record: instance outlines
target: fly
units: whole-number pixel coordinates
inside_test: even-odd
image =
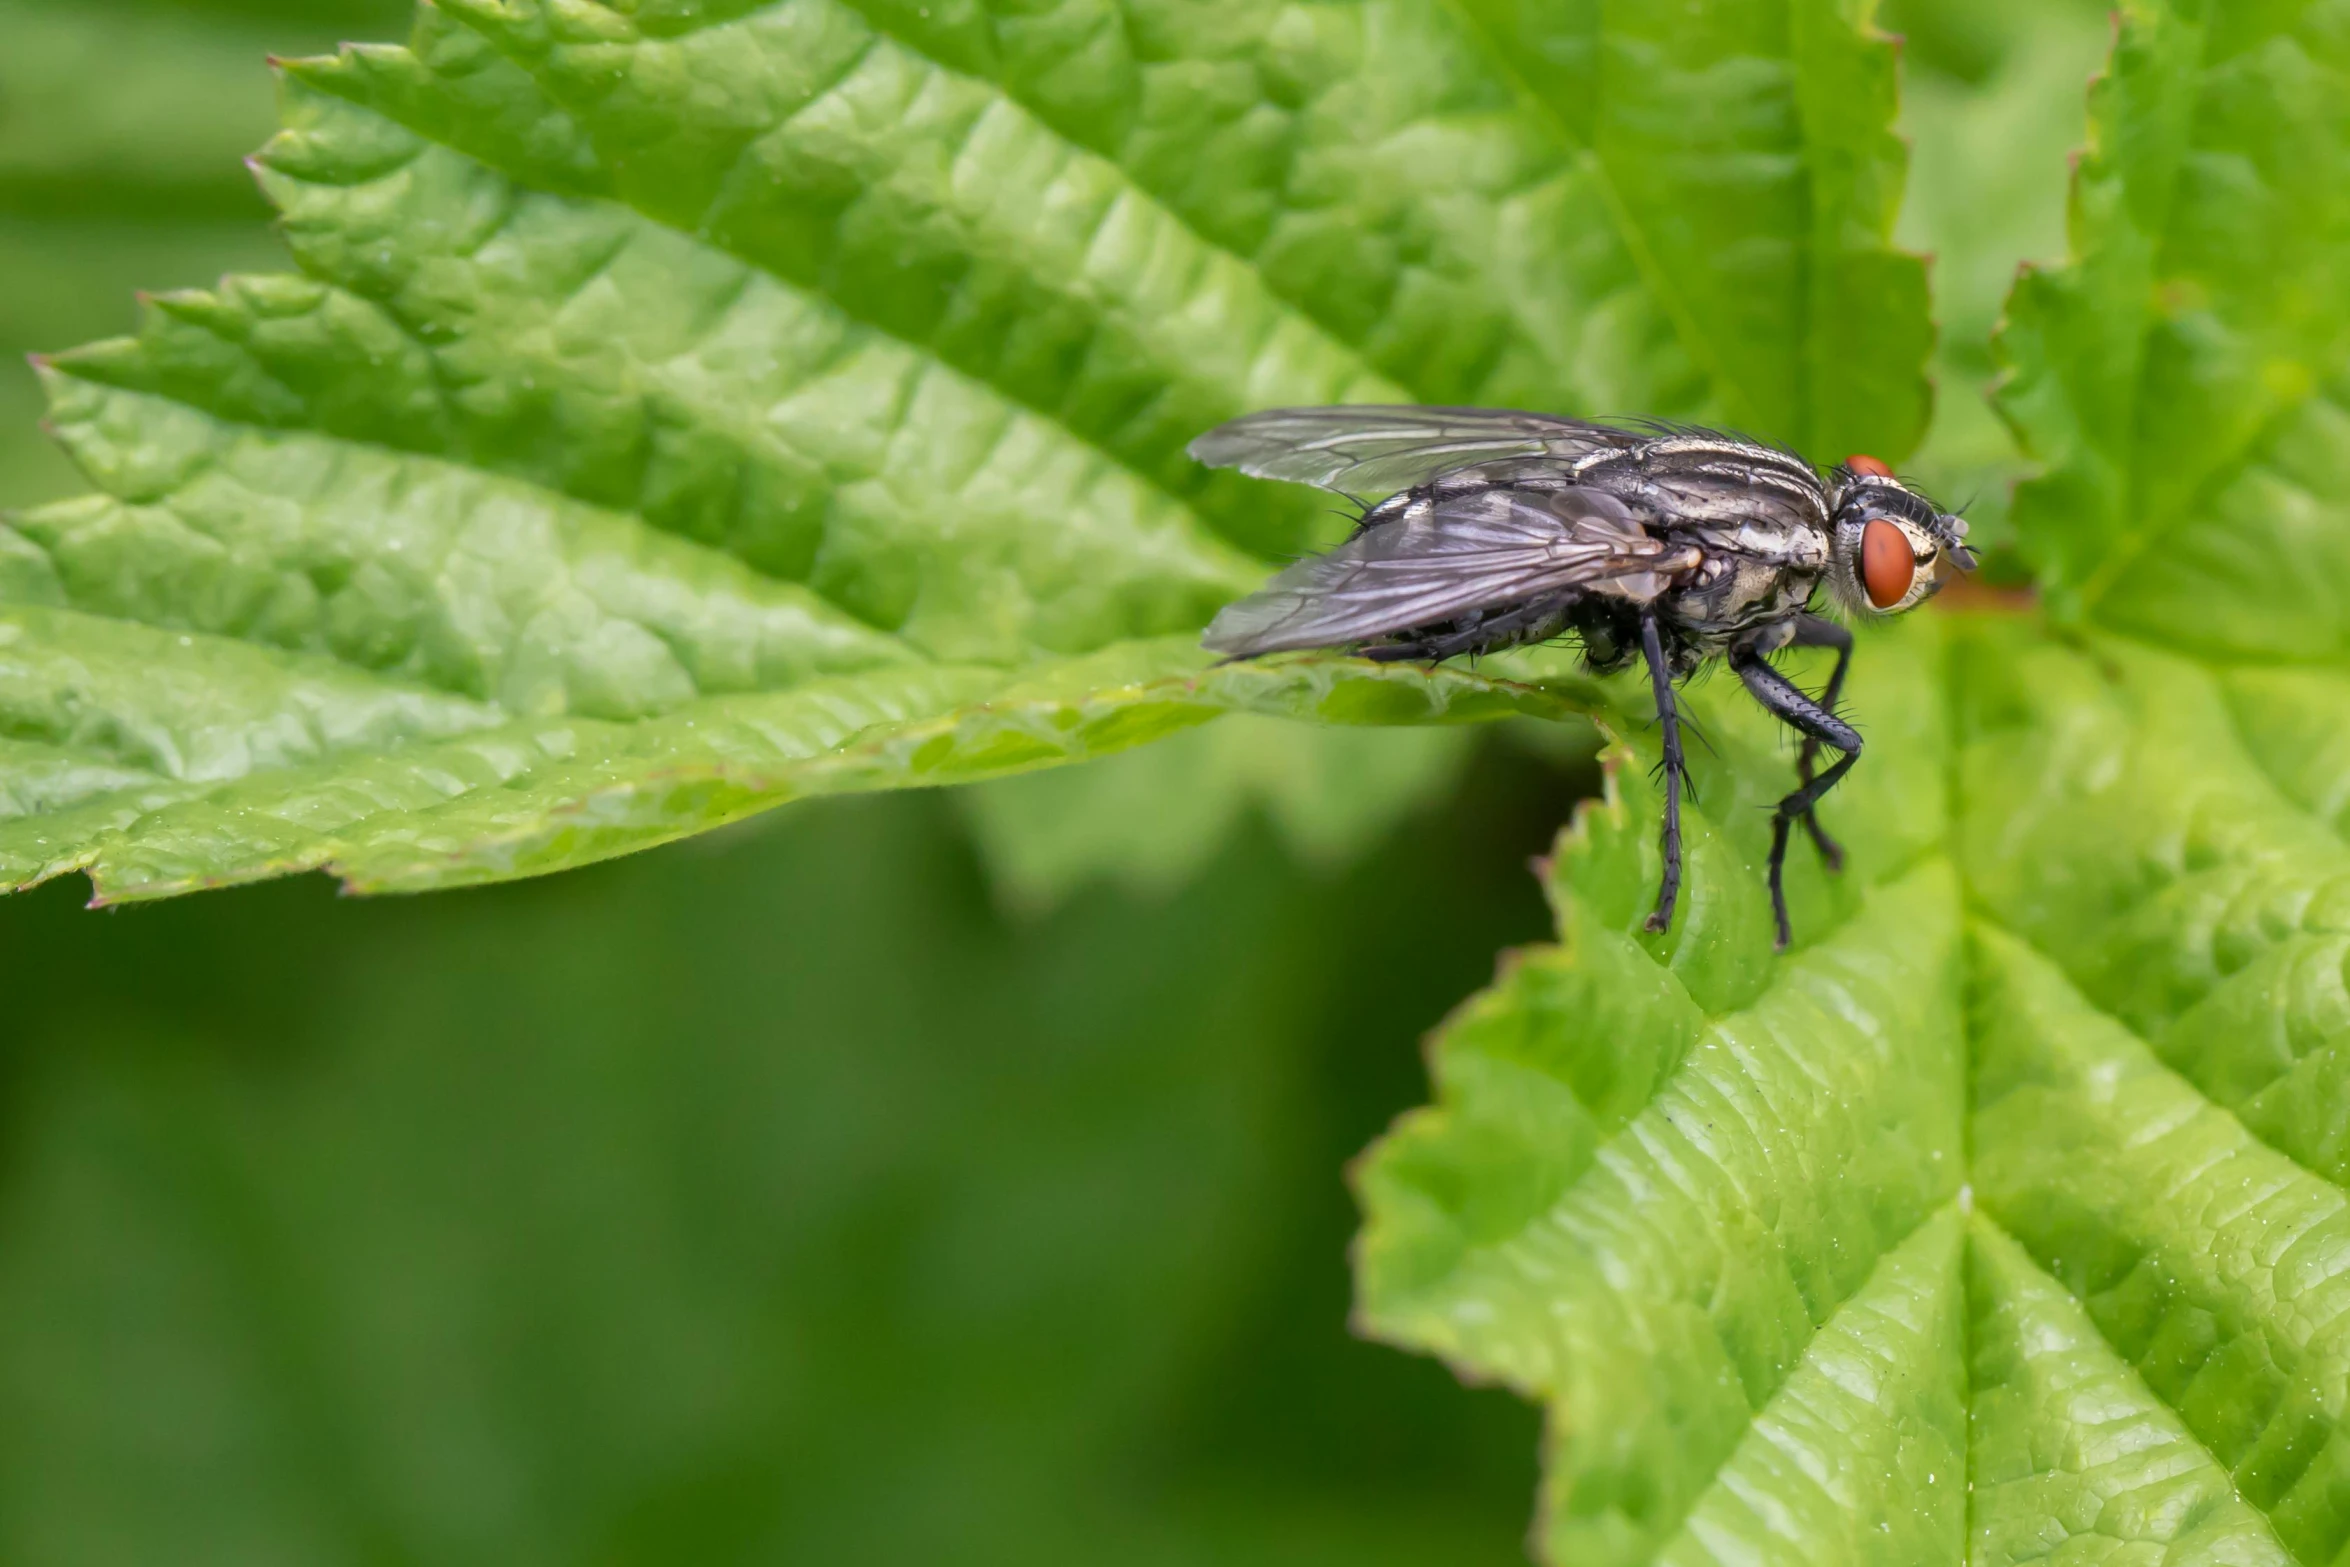
[[[1791,828],[1801,822],[1830,870],[1841,869],[1842,849],[1817,822],[1816,804],[1858,762],[1863,740],[1835,711],[1854,648],[1849,628],[1812,611],[1822,586],[1849,619],[1864,621],[1911,610],[1941,587],[1947,566],[1972,570],[1965,526],[1868,456],[1851,456],[1824,476],[1796,453],[1714,431],[1656,423],[1618,426],[1521,411],[1367,405],[1271,410],[1243,416],[1198,437],[1188,449],[1202,464],[1329,489],[1367,507],[1350,539],[1327,553],[1301,560],[1214,618],[1203,645],[1236,660],[1287,650],[1350,649],[1377,661],[1433,661],[1574,635],[1596,673],[1646,664],[1664,748],[1663,878],[1647,930],[1668,930],[1682,882],[1680,803],[1686,772],[1675,686],[1712,659],[1725,659],[1755,700],[1801,735],[1795,788],[1774,808],[1769,882],[1779,947],[1791,941],[1782,874]],[[1776,670],[1769,655],[1799,645],[1834,649],[1835,668],[1817,699]],[[1839,754],[1824,770],[1817,766],[1823,746]]]

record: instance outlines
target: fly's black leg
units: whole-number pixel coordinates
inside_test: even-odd
[[[1840,694],[1853,654],[1854,641],[1851,629],[1819,616],[1807,614],[1797,619],[1789,645],[1834,648],[1836,663],[1818,704],[1833,714],[1837,710]],[[1805,812],[1802,821],[1829,871],[1841,871],[1844,854],[1839,844],[1824,831],[1814,810]],[[1799,749],[1797,763],[1799,783],[1810,784],[1822,740],[1806,733]]]
[[[1769,861],[1769,882],[1776,928],[1776,944],[1782,951],[1792,940],[1783,887],[1783,868],[1791,825],[1811,813],[1819,799],[1843,777],[1858,760],[1863,746],[1860,735],[1820,703],[1813,700],[1758,655],[1748,652],[1732,656],[1733,667],[1757,702],[1810,740],[1817,740],[1843,753],[1824,773],[1803,779],[1798,789],[1781,799],[1773,814],[1773,835]]]
[[[1656,906],[1644,925],[1649,932],[1663,932],[1669,929],[1677,901],[1682,871],[1680,799],[1685,763],[1681,745],[1680,723],[1670,671],[1654,614],[1643,614],[1640,620],[1641,646],[1651,677],[1654,702],[1662,735],[1665,802],[1662,832],[1663,873]]]

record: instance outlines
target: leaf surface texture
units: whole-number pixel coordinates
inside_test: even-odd
[[[54,673],[0,685],[43,807],[0,827],[0,870],[13,884],[86,869],[105,897],[135,897],[319,866],[360,887],[425,887],[561,868],[813,793],[961,780],[1117,751],[1240,707],[1378,724],[1568,710],[1582,694],[1330,665],[1279,695],[1254,675],[1211,675],[1187,645],[1218,606],[1339,525],[1313,498],[1198,470],[1181,446],[1215,421],[1265,403],[1400,398],[1726,418],[1815,445],[1902,449],[1924,420],[1922,268],[1886,244],[1898,182],[1890,54],[1831,6],[1711,2],[1669,38],[1644,22],[1438,2],[901,7],[886,0],[676,5],[457,2],[423,10],[407,46],[366,46],[285,67],[285,127],[254,164],[301,269],[156,298],[139,333],[47,361],[52,426],[98,493],[18,513],[0,548],[15,645],[90,672],[61,697]],[[205,734],[145,735],[102,671],[144,659],[150,632],[186,638],[191,660],[247,668]],[[395,719],[329,733],[281,692],[355,677]],[[1858,356],[1840,347],[1856,311],[1874,323]]]

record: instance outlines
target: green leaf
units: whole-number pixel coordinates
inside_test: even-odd
[[[2341,90],[2346,55],[2338,25],[2324,5],[2177,5],[2129,3],[2112,70],[2092,95],[2090,144],[2071,198],[2072,264],[2023,276],[2013,296],[2000,349],[2011,370],[2001,405],[2044,472],[2017,495],[2017,516],[2054,609],[2221,656],[2332,657],[2344,651],[2343,593],[2350,582],[2342,379],[2350,367],[2350,108]]]
[[[1712,0],[1677,20],[1413,0],[1287,9],[1158,0],[1115,25],[1091,12],[816,0],[689,6],[457,0],[421,11],[413,40],[287,67],[284,129],[256,165],[302,271],[157,298],[140,333],[49,361],[53,426],[101,494],[20,514],[4,559],[19,643],[92,672],[65,707],[35,678],[0,708],[48,800],[0,829],[11,883],[83,868],[114,898],[327,866],[358,887],[437,885],[562,868],[813,793],[970,779],[1114,751],[1238,707],[1388,723],[1570,710],[1580,693],[1357,667],[1208,677],[1183,649],[1215,608],[1336,526],[1313,496],[1198,470],[1181,447],[1217,419],[1266,403],[1404,398],[1725,419],[1826,450],[1906,451],[1925,421],[1923,269],[1887,245],[1903,154],[1891,137],[1892,55],[1859,18],[1821,1]],[[149,736],[106,668],[145,657],[151,634],[191,637],[204,668],[241,669],[214,734]],[[304,705],[349,676],[374,684],[367,706],[439,719],[338,725]]]
[[[1761,894],[1766,806],[1793,782],[1786,748],[1727,681],[1689,697],[1715,748],[1697,766],[1689,913],[1668,936],[1641,928],[1657,874],[1655,791],[1630,782],[1657,755],[1628,692],[1617,786],[1564,833],[1550,877],[1559,941],[1515,956],[1434,1042],[1435,1105],[1405,1117],[1360,1167],[1359,1303],[1368,1328],[1543,1403],[1551,1432],[1538,1542],[1553,1562],[2339,1562],[2350,1540],[2350,690],[2342,584],[2337,322],[2350,306],[2350,230],[2338,222],[2350,31],[2328,3],[2223,7],[2185,1],[2127,7],[2073,196],[2072,261],[2024,276],[2009,305],[2007,414],[2047,468],[2017,499],[2015,536],[2040,570],[2044,607],[1974,608],[1861,639],[1851,694],[1867,753],[1823,814],[1850,854],[1833,886],[1801,844],[1790,866],[1798,948],[1774,958]],[[2018,76],[1992,58],[1947,83],[1941,131],[2015,109]],[[1942,460],[1996,469],[1996,449],[1949,443]]]
[[[1006,685],[1000,669],[908,662],[886,673],[812,679],[782,692],[707,699],[637,722],[561,717],[516,721],[498,706],[369,680],[332,660],[165,632],[69,611],[25,609],[0,618],[0,647],[11,659],[10,762],[44,781],[37,811],[0,824],[0,873],[22,884],[85,868],[107,901],[159,896],[294,870],[329,869],[358,891],[409,891],[537,874],[659,843],[802,796],[951,783],[1122,750],[1238,709],[1344,723],[1468,722],[1509,712],[1561,712],[1549,693],[1464,677],[1297,660],[1210,670],[1188,641],[1120,645]],[[200,704],[153,675],[173,663],[194,671]],[[119,759],[111,772],[91,765],[93,753]]]
[[[2022,1245],[2005,1249],[2012,1291],[2055,1295],[2022,1254],[2040,1257],[2110,1349],[2103,1357],[2143,1421],[2160,1412],[2174,1469],[2170,1544],[2195,1560],[2232,1544],[2255,1560],[2329,1560],[2348,1535],[2338,1404],[2320,1389],[2340,1381],[2342,1354],[2322,1325],[2339,1316],[2350,1279],[2316,1262],[2346,1231],[2343,1192],[2262,1143],[2157,1061],[2139,1040],[2073,990],[2057,967],[2010,937],[1986,935],[1978,958],[1977,1171],[1985,1207]],[[2184,1511],[2190,1490],[2220,1529],[2196,1528]],[[1983,1462],[2014,1466],[2029,1448],[1986,1451]]]
[[[1619,786],[1564,837],[1552,879],[1563,945],[1527,954],[1450,1025],[1435,1056],[1441,1104],[1399,1126],[1361,1177],[1370,1218],[1358,1256],[1366,1318],[1379,1334],[1437,1351],[1548,1403],[1553,1436],[1541,1539],[1555,1561],[1634,1562],[1712,1552],[1775,1527],[1745,1513],[1780,1430],[1836,1428],[1824,1464],[1943,1476],[1959,1497],[1960,1400],[1920,1428],[1896,1429],[1929,1406],[1883,1403],[1871,1421],[1821,1406],[1849,1356],[1887,1358],[1905,1382],[1952,1390],[1965,1384],[1955,1308],[1934,1298],[1957,1288],[1957,1231],[1949,1214],[1965,1169],[1958,885],[1942,853],[1945,757],[1939,627],[1927,621],[1863,645],[1853,694],[1872,744],[1833,820],[1852,857],[1837,885],[1801,861],[1791,891],[1803,951],[1775,961],[1761,867],[1770,828],[1757,798],[1786,767],[1766,714],[1720,681],[1692,693],[1713,749],[1698,765],[1687,913],[1665,937],[1642,932],[1657,873],[1653,795]],[[1852,1517],[1915,1506],[1956,1544],[1960,1517],[1901,1490],[1802,1503],[1828,1533],[1802,1541],[1822,1551],[1852,1532]],[[1926,1317],[1894,1300],[1925,1299]]]
[[[2078,1300],[2037,1268],[2019,1246],[1985,1222],[1969,1231],[1967,1288],[1974,1396],[1971,1435],[1980,1459],[1972,1470],[1970,1503],[1976,1560],[2036,1560],[2060,1533],[2080,1554],[2158,1554],[2163,1561],[2283,1567],[2292,1560],[2256,1511],[2233,1493],[2228,1474],[2104,1339]]]

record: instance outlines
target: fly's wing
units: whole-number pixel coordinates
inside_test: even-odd
[[[1546,457],[1569,461],[1599,450],[1622,449],[1655,437],[1604,425],[1543,414],[1467,408],[1365,405],[1265,410],[1235,419],[1194,439],[1187,451],[1206,466],[1234,468],[1252,476],[1312,485],[1365,500],[1375,500],[1416,485],[1445,470],[1501,459]]]
[[[1374,526],[1327,554],[1302,560],[1281,572],[1260,592],[1224,608],[1202,638],[1205,648],[1232,657],[1352,645],[1577,587],[1649,603],[1701,559],[1693,547],[1668,545],[1646,533],[1623,503],[1602,490],[1573,488],[1542,493],[1491,489],[1413,505],[1395,520]]]

